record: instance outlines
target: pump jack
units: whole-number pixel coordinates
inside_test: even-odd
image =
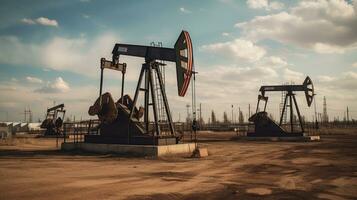
[[[62,134],[60,132],[62,127],[65,114],[66,110],[64,108],[64,104],[61,104],[57,105],[47,109],[46,117],[44,121],[42,122],[40,127],[44,129],[46,129],[45,134],[46,136],[51,135],[58,135]],[[62,113],[62,118],[58,115],[61,113]]]
[[[310,107],[312,103],[314,96],[314,89],[312,80],[307,76],[305,80],[302,85],[275,85],[261,86],[260,90],[258,90],[262,93],[258,95],[258,100],[257,104],[256,113],[249,118],[249,121],[254,122],[255,127],[255,131],[247,134],[248,136],[257,137],[269,137],[304,136],[304,128],[301,116],[300,111],[297,104],[294,91],[295,92],[301,91],[305,92],[306,101],[308,106]],[[272,119],[268,117],[266,110],[268,99],[268,97],[264,94],[271,91],[286,91],[286,94],[282,111],[280,118],[279,124],[276,124]],[[286,105],[289,99],[290,117],[290,129],[289,131],[282,129],[283,116],[288,106]],[[293,105],[295,105],[296,112],[298,117],[300,130],[294,130],[294,122]],[[265,102],[263,111],[259,113],[259,104],[261,100]]]
[[[175,132],[167,97],[164,89],[162,76],[159,65],[163,65],[156,60],[162,60],[176,63],[176,69],[178,92],[178,96],[185,96],[187,90],[190,82],[193,71],[193,52],[191,40],[188,31],[182,31],[173,48],[169,48],[124,44],[115,44],[112,54],[112,61],[101,58],[101,76],[99,97],[95,103],[89,110],[89,115],[97,115],[101,122],[99,126],[100,135],[89,135],[85,137],[85,142],[98,143],[138,144],[162,145],[171,144],[175,144],[179,142],[179,137]],[[142,66],[133,100],[127,95],[124,96],[124,80],[126,68],[126,63],[119,63],[120,55],[132,56],[145,58],[145,62]],[[122,81],[121,98],[115,103],[110,93],[106,93],[102,94],[103,76],[103,71],[105,68],[122,72]],[[167,123],[169,130],[169,134],[163,134],[158,117],[157,103],[155,97],[154,76],[158,76],[158,82],[167,118]],[[144,108],[138,108],[136,107],[140,91],[144,93]],[[152,107],[154,122],[152,128],[149,118],[149,107]],[[143,124],[138,120],[144,115]],[[144,87],[141,86],[144,78]]]

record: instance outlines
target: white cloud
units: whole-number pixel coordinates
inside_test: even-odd
[[[357,73],[352,71],[349,71],[344,73],[345,78],[357,79]]]
[[[354,10],[353,4],[348,3],[347,1],[341,0],[316,0],[312,1],[301,1],[298,5],[298,6],[292,8],[292,12],[295,16],[299,16],[305,19],[312,19],[314,20],[318,18],[323,19],[327,19],[330,21],[334,21],[340,19],[347,19],[354,18],[356,13],[355,8]]]
[[[274,68],[280,68],[288,66],[288,65],[287,61],[277,56],[268,56],[270,57],[265,57],[258,63],[256,63],[260,66],[268,66]]]
[[[355,93],[357,90],[357,73],[352,71],[347,71],[337,75],[333,77],[334,76],[319,76],[317,80],[317,84],[314,85],[316,85],[322,90],[317,93],[323,94],[327,96],[333,97],[337,94],[339,99],[340,97],[340,101],[343,100],[344,96],[348,96],[354,99],[355,100],[357,100]]]
[[[313,47],[314,50],[319,53],[324,54],[343,54],[345,51],[345,49],[335,45],[334,46],[332,45],[320,43],[316,43]]]
[[[14,86],[8,85],[0,85],[0,91],[2,91],[2,93],[8,91],[15,91],[18,89]]]
[[[61,77],[57,77],[53,82],[49,82],[44,86],[40,88],[35,90],[35,92],[44,93],[63,93],[69,91],[70,88],[69,87],[68,83],[64,81]]]
[[[290,83],[298,84],[302,84],[303,80],[305,79],[305,75],[303,73],[286,68],[285,68],[283,72],[283,76],[284,80]]]
[[[269,2],[269,0],[247,0],[247,2],[246,2],[249,8],[256,9],[274,10],[278,10],[284,8],[284,4],[280,2],[275,1]]]
[[[357,68],[357,62],[356,62],[352,64],[352,68],[353,67]]]
[[[201,46],[201,50],[215,53],[232,58],[238,59],[240,58],[245,59],[251,62],[253,62],[258,60],[262,58],[266,53],[265,49],[256,45],[251,41],[242,39],[237,39],[227,42],[219,43],[215,43]]]
[[[23,18],[21,21],[26,24],[33,25],[37,24],[45,26],[53,26],[58,27],[58,22],[55,20],[50,19],[45,17],[40,17],[36,19]]]
[[[84,62],[86,58],[83,57],[83,53],[79,53],[83,48],[84,50],[87,42],[84,38],[73,39],[69,39],[60,37],[54,37],[50,42],[43,46],[43,52],[44,54],[42,58],[42,62],[49,68],[60,70],[64,70],[72,67],[79,66],[80,62]]]
[[[285,5],[283,3],[275,1],[273,1],[269,3],[269,9],[267,10],[271,9],[274,10],[278,10],[283,9]]]
[[[302,84],[306,76],[305,74],[297,70],[285,67],[281,69],[267,66],[262,67],[258,66],[246,67],[240,67],[236,65],[227,65],[223,66],[204,66],[197,77],[198,99],[201,104],[202,102],[205,119],[207,119],[211,110],[214,110],[220,119],[223,111],[230,112],[231,110],[230,105],[234,104],[235,109],[239,107],[243,110],[244,114],[247,114],[248,103],[251,105],[251,111],[254,113],[257,95],[259,94],[259,88],[263,85],[279,85],[285,83]],[[319,97],[324,95],[328,96],[329,100],[338,101],[341,97],[333,96],[337,89],[345,86],[342,86],[345,75],[337,78],[339,80],[336,89],[328,88],[335,84],[335,79],[331,78],[332,82],[322,83],[319,78],[311,77],[315,85],[315,91],[318,93]],[[268,112],[273,114],[275,117],[279,116],[278,110],[280,101],[281,93],[269,93]],[[306,117],[310,119],[311,117],[312,108],[307,108],[304,93],[297,93],[297,100],[300,107],[300,112]],[[343,102],[352,103],[357,99],[344,90],[343,94],[349,98]],[[346,87],[351,87],[357,80],[357,79],[353,80],[350,80]],[[329,102],[330,106],[335,104]],[[354,76],[350,72],[349,76]],[[279,59],[271,59],[274,60],[281,60]]]
[[[69,71],[81,74],[87,76],[96,76],[99,69],[99,61],[101,57],[111,58],[111,52],[115,43],[119,41],[119,37],[112,33],[105,33],[97,37],[89,39],[87,37],[83,36],[76,38],[55,37],[41,44],[33,43],[26,43],[13,36],[0,36],[0,63],[11,64],[23,64],[30,66],[38,67],[63,71]],[[135,63],[131,61],[127,64]],[[122,59],[122,61],[126,61],[126,59]]]
[[[321,75],[317,77],[317,80],[320,82],[330,82],[336,80],[336,78],[331,76],[323,75]]]
[[[86,19],[89,19],[90,17],[90,16],[86,14],[82,14],[82,17]]]
[[[120,37],[112,33],[105,33],[93,39],[88,39],[87,37],[71,38],[56,37],[44,45],[43,44],[42,50],[41,63],[48,68],[63,71],[69,71],[81,74],[82,75],[95,77],[98,76],[100,59],[103,57],[109,59],[111,58],[111,53],[115,43],[120,41]],[[134,67],[141,66],[142,59],[134,58],[132,57],[130,58],[123,56],[120,58],[120,62],[126,62],[128,66]],[[130,76],[128,71],[127,75]]]
[[[322,99],[325,95],[328,102],[328,106],[327,110],[330,117],[331,118],[338,116],[340,116],[340,120],[343,116],[343,110],[345,110],[347,105],[352,110],[356,110],[357,108],[356,106],[357,96],[355,95],[357,91],[357,74],[354,72],[348,71],[350,72],[345,72],[340,74],[319,76],[314,80],[313,78],[315,90],[317,94],[316,98],[320,112],[322,111],[322,104],[323,100]],[[353,118],[356,119],[356,115],[354,114]]]
[[[69,85],[62,78],[58,77],[58,78],[49,83],[42,88],[38,88],[38,85],[28,84],[24,84],[21,82],[0,82],[0,90],[4,94],[0,100],[0,110],[4,110],[8,111],[10,120],[17,120],[22,119],[17,113],[23,112],[23,107],[30,107],[33,113],[33,118],[36,122],[39,118],[43,119],[46,108],[53,106],[53,102],[64,103],[67,110],[66,114],[67,116],[76,115],[77,120],[82,115],[84,119],[88,119],[87,111],[89,107],[97,97],[97,92],[92,92],[98,90],[98,88],[94,86],[77,86],[75,85],[69,89]],[[42,89],[44,91],[36,91]],[[0,121],[4,119],[0,117]]]
[[[41,83],[44,82],[40,79],[36,77],[27,76],[26,78],[27,82],[32,83]]]
[[[300,47],[308,48],[320,53],[342,53],[349,49],[357,48],[357,20],[356,9],[353,5],[341,0],[333,0],[329,1],[325,0],[317,0],[315,1],[302,1],[296,6],[287,11],[264,16],[257,16],[249,21],[237,23],[235,26],[241,28],[242,32],[245,37],[254,41],[266,39],[272,39],[284,43],[296,45]]]
[[[247,2],[246,2],[249,7],[255,9],[268,7],[268,0],[247,0]]]
[[[38,59],[41,55],[41,46],[34,44],[28,44],[23,42],[16,37],[14,36],[0,36],[0,63],[11,64],[17,64],[36,65],[40,65],[39,59]]]
[[[41,18],[37,18],[36,21],[37,23],[45,26],[53,26],[57,27],[58,26],[58,22],[56,20],[52,20],[44,17],[39,17]]]
[[[226,37],[231,35],[229,34],[231,33],[224,32],[223,31],[222,36]]]
[[[34,20],[26,18],[23,18],[21,21],[26,24],[32,25],[37,23],[34,21]]]
[[[223,80],[230,81],[250,81],[259,80],[263,77],[267,78],[278,77],[278,76],[277,72],[273,69],[268,67],[247,67],[241,68],[243,67],[239,67],[237,68],[220,68],[219,70],[223,72],[221,77]]]
[[[188,8],[180,7],[179,10],[184,13],[192,13],[192,11],[187,9]]]
[[[224,65],[206,66],[199,70],[196,83],[197,91],[197,98],[200,103],[202,103],[203,113],[206,121],[212,109],[219,115],[218,118],[221,118],[224,111],[231,111],[230,105],[234,104],[235,108],[241,107],[245,115],[247,112],[248,104],[251,104],[251,112],[255,109],[256,100],[260,86],[266,84],[272,84],[279,80],[279,74],[274,68],[266,67],[247,66],[243,67],[235,64],[233,65]]]

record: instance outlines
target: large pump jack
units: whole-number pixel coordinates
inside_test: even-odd
[[[89,110],[89,115],[97,115],[101,122],[99,128],[100,135],[90,135],[86,136],[85,141],[95,143],[141,144],[159,145],[174,144],[179,143],[179,137],[175,132],[169,105],[165,91],[162,75],[160,69],[161,64],[158,60],[168,61],[176,63],[176,68],[178,92],[178,96],[185,96],[187,90],[190,82],[193,71],[193,52],[191,40],[188,31],[182,31],[173,48],[169,48],[124,44],[115,44],[112,54],[112,61],[101,58],[101,76],[99,97],[95,103]],[[143,63],[135,92],[134,99],[131,99],[129,95],[124,95],[124,80],[126,68],[126,63],[119,63],[120,55],[140,57],[145,58],[145,63]],[[110,93],[106,93],[102,94],[103,74],[103,69],[110,69],[122,72],[122,81],[121,98],[115,103]],[[158,85],[162,98],[165,111],[167,117],[168,133],[164,134],[161,129],[160,123],[164,123],[158,120],[158,110],[155,95],[155,85],[154,76],[158,77]],[[144,107],[137,108],[136,106],[140,92],[144,92]],[[149,107],[152,107],[154,120],[152,127],[149,118]],[[142,116],[144,116],[143,122],[139,122]],[[141,86],[144,80],[144,87]]]
[[[302,85],[273,85],[261,86],[257,104],[256,113],[249,118],[249,121],[254,122],[255,130],[254,132],[248,132],[247,136],[258,137],[283,137],[290,136],[294,137],[299,136],[304,136],[304,132],[305,132],[300,112],[297,103],[295,96],[295,92],[301,91],[305,93],[307,104],[310,107],[313,101],[314,95],[314,89],[312,80],[307,76],[305,80]],[[268,98],[265,94],[267,92],[271,92],[280,91],[286,92],[284,103],[280,117],[279,124],[276,124],[272,119],[268,117],[266,109]],[[290,130],[284,130],[282,127],[284,114],[286,113],[287,106],[290,110]],[[294,129],[294,104],[295,108],[299,122],[299,129]],[[265,102],[263,111],[259,113],[259,104],[261,100]],[[289,100],[289,107],[287,104]]]

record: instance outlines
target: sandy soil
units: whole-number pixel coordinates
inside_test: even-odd
[[[133,158],[119,157],[115,155],[100,155],[73,153],[64,153],[56,150],[55,139],[22,139],[11,145],[0,145],[0,199],[357,199],[357,134],[322,135],[322,142],[304,143],[239,141],[230,141],[231,133],[206,133],[199,135],[201,144],[209,149],[210,156],[203,159],[197,159],[185,157],[170,157],[157,159],[149,158]]]

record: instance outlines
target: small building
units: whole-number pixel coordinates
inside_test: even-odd
[[[17,132],[20,132],[21,124],[20,122],[13,122],[12,125],[12,132],[13,134]]]
[[[12,138],[12,124],[0,123],[0,138],[1,140],[10,139]]]
[[[20,123],[20,126],[19,131],[16,132],[29,132],[29,123]]]
[[[41,123],[29,123],[28,125],[29,133],[39,133],[44,130],[45,129],[43,129],[39,126],[41,126]]]
[[[5,125],[8,126],[10,130],[11,133],[13,133],[13,122],[0,122],[1,123],[7,124]]]

